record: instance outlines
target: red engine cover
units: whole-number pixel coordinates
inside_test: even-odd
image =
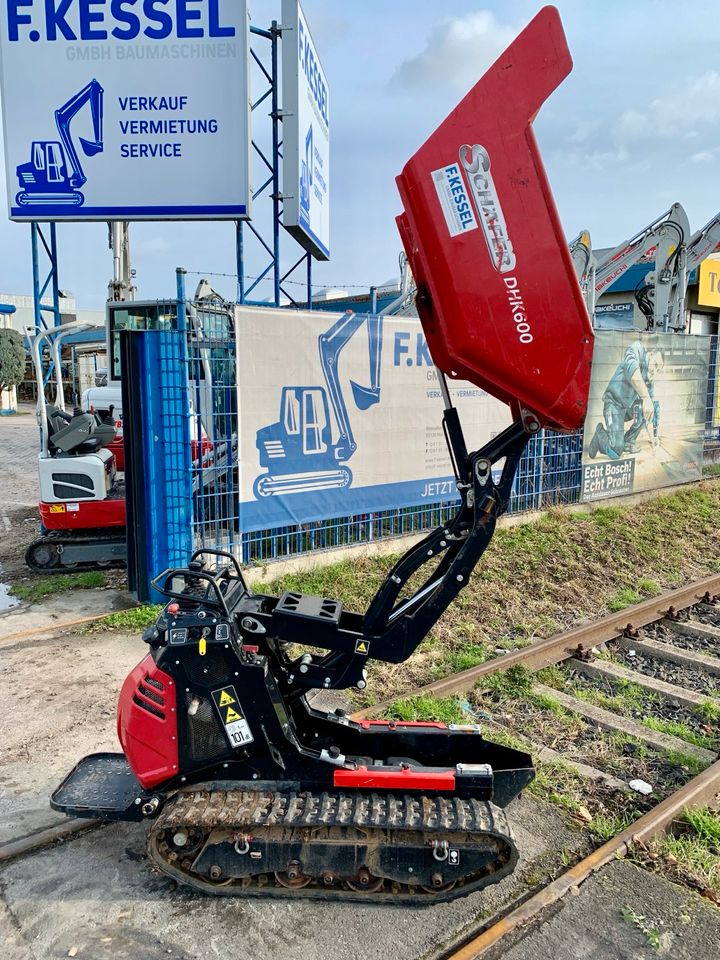
[[[177,720],[176,715],[176,692],[174,682],[167,674],[156,666],[152,656],[148,655],[133,669],[124,682],[118,703],[117,724],[118,736],[123,750],[131,768],[142,786],[148,789],[178,774]]]
[[[91,529],[97,528],[126,527],[126,503],[124,497],[101,500],[93,500],[59,503],[39,502],[40,517],[44,527],[49,530]]]
[[[516,416],[522,406],[532,411],[544,425],[576,429],[584,419],[589,388],[593,332],[531,126],[539,107],[571,70],[572,63],[557,9],[545,6],[405,166],[397,181],[405,212],[397,221],[419,292],[418,309],[434,361],[448,376],[465,378],[513,406]]]

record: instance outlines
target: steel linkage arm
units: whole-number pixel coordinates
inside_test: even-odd
[[[278,629],[273,629],[271,614],[267,632],[280,640],[324,647],[330,652],[320,657],[308,654],[286,666],[290,683],[299,695],[301,690],[320,687],[336,689],[365,685],[364,668],[368,659],[396,663],[404,661],[411,655],[456,596],[466,585],[473,570],[492,538],[498,517],[506,510],[519,461],[534,429],[540,426],[532,416],[513,424],[478,451],[468,454],[455,408],[447,406],[444,423],[462,502],[454,518],[428,535],[397,562],[377,592],[364,615],[353,614],[341,622],[337,631],[323,634],[317,628],[309,633],[300,626],[291,633],[286,622]],[[424,583],[407,599],[399,598],[411,578],[425,565],[434,561],[436,566]],[[249,602],[255,605],[254,619],[265,620],[262,611],[263,598],[253,598]],[[492,467],[503,459],[504,463],[497,483],[493,480]]]
[[[480,450],[467,455],[459,465],[459,488],[462,502],[453,520],[435,530],[397,562],[371,602],[363,621],[363,633],[372,643],[370,658],[400,663],[409,657],[459,592],[467,583],[470,575],[491,540],[498,517],[506,510],[518,464],[530,436],[522,422],[517,421]],[[407,599],[397,604],[398,597],[410,579],[424,564],[442,558],[430,577]],[[493,480],[492,468],[501,459],[505,460],[498,483]]]

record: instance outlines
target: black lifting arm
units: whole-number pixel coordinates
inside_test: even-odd
[[[330,652],[320,657],[308,654],[286,667],[290,684],[298,689],[320,687],[339,689],[355,685],[365,687],[364,667],[368,659],[397,663],[404,661],[411,655],[459,592],[465,587],[473,570],[492,538],[498,518],[507,508],[512,486],[522,454],[530,438],[541,427],[535,417],[523,411],[523,416],[479,450],[468,453],[457,411],[452,405],[443,374],[438,371],[445,407],[443,424],[461,502],[453,519],[432,532],[400,558],[381,585],[364,615],[345,614],[336,627],[321,631],[318,623],[312,632],[293,628],[292,621],[286,618],[268,631],[278,639],[324,647]],[[423,584],[408,597],[400,597],[410,580],[426,563],[434,566]],[[493,480],[493,466],[504,460],[498,480]]]
[[[445,414],[445,427],[457,471],[461,503],[457,513],[449,523],[436,529],[397,562],[371,602],[363,621],[363,633],[371,643],[371,658],[390,662],[401,662],[409,657],[459,592],[467,583],[470,575],[492,538],[497,519],[507,508],[513,482],[520,459],[531,434],[521,420],[517,421],[478,451],[455,458],[462,436],[456,410],[450,407]],[[399,595],[411,577],[424,565],[434,560],[436,567],[425,583],[408,598],[397,604]],[[493,480],[491,467],[503,458],[505,462],[498,482]]]

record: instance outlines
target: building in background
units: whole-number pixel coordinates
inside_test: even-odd
[[[63,348],[63,378],[68,388],[68,397],[79,397],[85,389],[94,385],[97,372],[106,368],[105,325],[105,309],[78,309],[72,294],[63,291],[59,301],[62,324],[78,320],[95,324],[97,328],[66,338]],[[0,322],[15,329],[26,338],[34,336],[35,329],[34,298],[30,295],[5,294],[0,292],[0,304],[14,307],[14,312],[0,317]],[[17,389],[17,398],[22,401],[35,401],[37,397],[35,377],[29,355],[24,379]],[[47,323],[51,315],[46,313],[44,317]]]

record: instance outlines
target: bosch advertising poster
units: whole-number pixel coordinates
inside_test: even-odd
[[[63,220],[243,218],[249,215],[248,11],[245,0],[221,0],[110,2],[23,0],[0,0],[0,71],[9,217],[16,220]]]
[[[598,331],[596,335],[588,410],[584,428],[582,498],[586,500],[601,499],[700,479],[702,470],[710,344],[709,337]]]
[[[283,224],[299,243],[320,260],[328,260],[330,255],[330,113],[328,84],[304,14],[297,0],[282,0],[283,39],[282,48],[283,147]]]
[[[240,525],[246,532],[457,498],[442,426],[443,405],[435,371],[419,321],[413,318],[379,317],[367,314],[237,308],[236,313],[238,399],[240,444]],[[454,380],[449,387],[473,450],[510,424],[509,408],[472,385]]]

